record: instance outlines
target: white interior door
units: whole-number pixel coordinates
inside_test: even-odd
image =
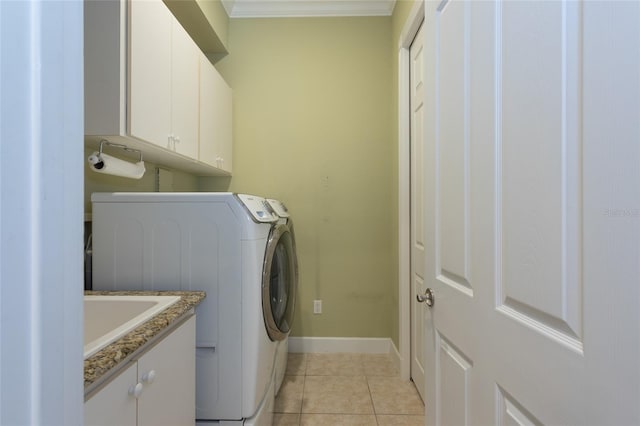
[[[410,130],[410,155],[411,159],[410,168],[410,214],[411,290],[411,294],[424,294],[424,287],[425,268],[424,185],[424,82],[423,27],[421,27],[416,36],[409,50],[410,62],[409,68],[411,125]],[[424,351],[425,347],[423,325],[426,312],[425,307],[417,302],[416,297],[411,298],[411,364],[410,373],[418,391],[424,400],[425,375],[424,370]]]
[[[426,411],[428,424],[569,424],[618,425],[640,424],[640,153],[640,2],[514,1],[477,2],[446,0],[425,5],[425,126],[427,130],[425,165],[425,283],[433,290],[436,302],[425,319],[426,359]]]

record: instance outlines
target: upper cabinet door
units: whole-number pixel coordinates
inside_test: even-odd
[[[171,125],[171,84],[172,80],[171,53],[171,29],[173,17],[162,1],[138,1],[129,2],[130,11],[129,28],[129,133],[133,136],[166,148],[174,149],[170,143]]]
[[[232,91],[214,67],[204,55],[200,55],[200,145],[199,160],[230,173],[232,168]]]
[[[221,161],[217,166],[219,168],[230,173],[232,172],[232,90],[227,84],[220,74],[214,68],[217,84],[217,88],[214,99],[216,107],[215,116],[218,124],[217,131],[217,136],[220,141],[220,146],[219,150]]]
[[[179,153],[194,159],[198,159],[198,116],[199,90],[198,73],[199,49],[183,27],[176,20],[172,18],[171,63],[171,95],[172,117],[171,121],[173,140],[172,148]]]

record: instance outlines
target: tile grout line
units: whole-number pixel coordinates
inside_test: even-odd
[[[373,400],[373,396],[369,382],[369,376],[365,374],[366,383],[367,381],[367,386],[369,393],[369,395],[371,402],[374,415],[374,419],[376,423],[377,426],[379,426],[378,417],[374,401]]]
[[[298,420],[298,426],[302,426],[303,417],[302,419],[303,413],[302,414],[305,396],[307,374],[309,366],[309,354],[304,354],[302,358],[303,358],[304,368],[303,380],[302,393],[300,404]]]
[[[373,412],[373,414],[374,420],[377,426],[379,426],[377,414],[372,392],[371,393],[371,388],[369,382],[369,376],[366,365],[366,361],[365,357],[362,353],[360,356],[366,383]]]

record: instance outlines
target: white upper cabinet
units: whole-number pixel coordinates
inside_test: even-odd
[[[227,172],[232,173],[232,91],[217,71],[205,56],[201,53],[200,58],[200,144],[199,161],[209,164]]]
[[[131,1],[130,5],[129,70],[129,117],[128,121],[130,134],[135,137],[172,150],[173,147],[169,140],[172,129],[172,25],[173,17],[161,1]]]
[[[199,57],[200,51],[184,29],[177,21],[173,18],[171,47],[172,55],[171,69],[172,73],[171,85],[172,107],[172,130],[171,137],[173,144],[173,149],[177,152],[188,157],[198,159],[198,132],[199,84],[198,76],[199,70]]]
[[[185,30],[161,0],[117,0],[85,2],[85,140],[93,146],[103,138],[141,150],[146,161],[200,175],[229,175],[231,164],[231,91],[209,62],[208,66],[215,76],[207,74],[207,78],[217,79],[214,85],[219,86],[221,82],[226,90],[210,90],[210,79],[205,82],[206,89],[204,94],[200,81],[203,54]],[[222,120],[216,119],[215,129],[201,132],[201,118],[213,115],[224,116]],[[222,137],[230,144],[222,150],[215,148],[212,161],[208,156],[212,141],[218,142]],[[210,110],[204,113],[199,110],[203,105]],[[221,96],[215,99],[206,99],[210,96]]]

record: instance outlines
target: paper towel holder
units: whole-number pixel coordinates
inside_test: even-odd
[[[111,142],[105,139],[100,141],[99,150],[95,152],[88,157],[89,166],[94,172],[134,179],[138,179],[142,178],[145,172],[144,162],[142,160],[142,151],[131,148],[125,145]],[[134,163],[111,156],[103,152],[105,145],[121,149],[128,152],[138,153],[139,157],[139,161]]]
[[[98,154],[100,156],[103,152],[103,145],[111,146],[114,147],[122,149],[128,152],[137,153],[139,154],[139,158],[138,160],[139,162],[143,161],[143,156],[142,151],[137,149],[131,148],[123,144],[122,144],[111,142],[103,138],[100,142]]]

